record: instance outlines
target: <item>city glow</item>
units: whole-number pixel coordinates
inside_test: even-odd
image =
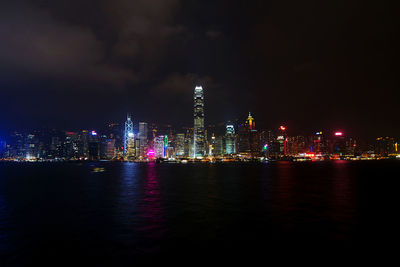
[[[129,137],[134,137],[134,133],[130,132],[128,134]]]

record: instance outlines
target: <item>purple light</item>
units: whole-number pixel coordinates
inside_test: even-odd
[[[95,131],[91,131],[91,135],[94,136],[98,135],[97,134],[97,132]]]

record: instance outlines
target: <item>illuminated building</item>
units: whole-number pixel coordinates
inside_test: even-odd
[[[280,156],[287,156],[288,154],[288,141],[286,131],[286,126],[280,126],[279,129],[279,133],[277,139],[277,140],[279,144],[279,152]]]
[[[156,158],[164,158],[164,146],[165,148],[164,141],[164,136],[157,136],[159,137],[155,137],[153,144],[154,148],[154,154]]]
[[[165,150],[166,158],[175,158],[175,151],[173,147],[168,146]]]
[[[108,124],[107,133],[107,138],[116,140],[115,141],[115,156],[123,156],[123,144],[123,129],[122,129],[120,124],[118,123],[114,123],[114,122]]]
[[[261,151],[258,132],[255,128],[255,121],[250,112],[249,113],[249,114],[244,125],[239,125],[239,131],[238,138],[239,136],[238,145],[238,153],[239,153],[246,156],[255,157],[259,155]]]
[[[317,131],[319,132],[316,132],[313,138],[313,142],[310,147],[310,152],[313,152],[317,154],[320,153],[325,153],[327,152],[325,148],[325,141],[324,136],[322,131]]]
[[[100,152],[99,141],[98,136],[96,131],[91,131],[89,135],[88,146],[88,152],[89,160],[99,160],[100,156]]]
[[[133,134],[133,122],[131,119],[131,117],[129,113],[127,116],[127,119],[125,123],[124,136],[124,155],[127,156],[129,151],[128,151],[130,139],[132,138]]]
[[[109,159],[113,159],[116,155],[115,143],[115,139],[107,139],[106,156]]]
[[[178,134],[176,134],[175,145],[176,156],[179,157],[184,157],[185,153],[185,135],[182,133]]]
[[[198,157],[202,157],[205,156],[205,140],[204,117],[204,97],[203,88],[200,86],[196,86],[194,92],[194,141],[193,156],[194,158]]]
[[[148,128],[148,124],[145,122],[140,122],[139,125],[139,132],[138,136],[139,140],[139,153],[138,153],[140,157],[146,157],[147,149]]]
[[[346,142],[345,138],[344,133],[340,131],[336,131],[333,136],[331,141],[330,142],[330,153],[333,154],[337,154],[342,155],[346,154]]]
[[[395,154],[399,153],[398,150],[399,149],[398,145],[395,141],[394,138],[388,137],[380,137],[376,139],[375,148],[375,153],[382,156],[387,156],[391,154]]]
[[[136,156],[135,136],[136,135],[132,132],[129,132],[128,135],[128,147],[126,156],[131,160],[135,158]]]
[[[227,126],[226,124],[225,142],[225,148],[226,154],[236,154],[236,148],[235,131],[234,126],[230,124],[228,124]]]

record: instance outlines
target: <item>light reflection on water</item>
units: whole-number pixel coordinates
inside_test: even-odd
[[[132,259],[131,255],[156,253],[163,250],[165,246],[173,248],[169,252],[188,251],[197,246],[200,251],[220,251],[229,248],[251,250],[258,240],[265,246],[275,247],[277,242],[282,242],[284,247],[295,243],[305,247],[310,244],[330,243],[334,241],[355,242],[359,240],[361,213],[370,202],[367,197],[380,192],[375,190],[376,180],[383,168],[397,170],[398,164],[374,162],[327,162],[299,163],[277,162],[266,164],[188,164],[184,165],[123,163],[104,163],[105,172],[93,174],[89,172],[87,166],[65,164],[51,165],[47,164],[17,165],[0,165],[0,252],[7,253],[10,259],[22,259],[26,254],[37,255],[44,249],[54,248],[51,252],[57,254],[65,248],[65,254],[70,251],[100,255],[116,260]],[[379,178],[389,183],[395,177],[389,173]]]

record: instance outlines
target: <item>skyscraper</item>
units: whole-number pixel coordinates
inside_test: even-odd
[[[236,144],[235,136],[235,132],[234,125],[229,124],[227,125],[226,126],[225,142],[226,150],[226,154],[234,154],[236,153],[236,149],[235,142]]]
[[[145,122],[140,122],[139,125],[139,156],[145,157],[147,152],[147,148],[148,128],[148,124]]]
[[[205,154],[205,140],[204,117],[204,99],[203,88],[200,86],[196,86],[194,92],[194,142],[193,146],[194,146],[193,156],[194,158],[199,157],[203,157]]]
[[[125,123],[124,138],[124,154],[125,156],[128,155],[129,141],[132,138],[133,134],[133,122],[132,122],[130,114],[127,114],[127,119]]]

